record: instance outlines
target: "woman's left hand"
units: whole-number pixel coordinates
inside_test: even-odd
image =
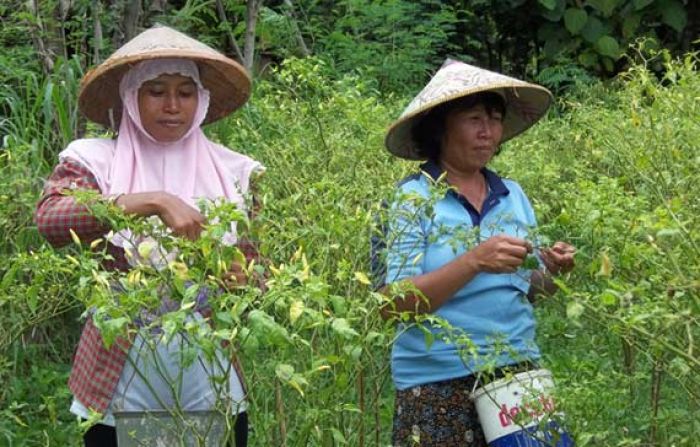
[[[222,279],[227,289],[231,289],[247,285],[248,277],[242,266],[239,262],[234,261],[231,265],[229,271],[224,274]]]
[[[558,241],[551,248],[540,249],[541,258],[545,265],[548,272],[554,275],[570,272],[574,268],[575,264],[574,258],[576,251],[576,247],[564,242]]]

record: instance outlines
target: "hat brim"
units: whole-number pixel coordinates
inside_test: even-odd
[[[236,62],[218,53],[205,53],[196,50],[172,49],[159,49],[149,52],[111,58],[88,72],[81,81],[79,97],[79,108],[88,119],[110,128],[118,128],[122,110],[122,104],[119,92],[119,84],[123,76],[132,66],[144,60],[167,58],[176,58],[192,60],[199,66],[201,83],[210,93],[210,105],[203,124],[211,123],[226,116],[243,105],[250,96],[252,81],[245,68]]]
[[[412,134],[413,128],[422,118],[437,106],[477,93],[492,91],[500,93],[505,98],[506,112],[503,124],[503,134],[501,142],[505,142],[523,132],[536,123],[547,111],[553,100],[552,94],[546,88],[533,84],[519,82],[515,83],[491,84],[486,87],[478,87],[473,89],[465,90],[447,97],[442,97],[427,103],[399,119],[390,126],[385,136],[385,145],[390,152],[399,157],[411,160],[421,160],[426,159],[419,154],[417,146]]]

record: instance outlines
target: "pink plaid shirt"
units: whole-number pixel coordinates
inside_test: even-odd
[[[72,240],[69,230],[72,229],[82,241],[89,242],[104,236],[110,229],[95,218],[84,205],[78,204],[75,198],[64,194],[64,190],[83,189],[90,189],[101,192],[95,178],[90,171],[77,161],[64,158],[56,167],[47,181],[35,214],[35,219],[38,229],[53,246],[58,247],[69,244]],[[103,414],[108,407],[126,361],[131,342],[122,338],[107,349],[98,330],[89,317],[82,332],[74,358],[68,385],[76,399],[86,407]],[[129,265],[121,248],[108,244],[108,251],[115,258],[104,268],[128,270]],[[257,247],[252,242],[240,241],[238,246],[244,253],[248,261],[258,258]],[[234,364],[242,383],[243,379],[237,360]]]

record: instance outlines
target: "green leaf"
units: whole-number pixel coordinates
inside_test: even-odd
[[[293,324],[301,316],[304,310],[304,303],[300,300],[294,300],[291,304],[289,310],[290,320]]]
[[[276,366],[275,371],[276,376],[282,381],[287,382],[294,376],[295,370],[293,366],[288,364],[281,363]]]
[[[633,38],[641,22],[642,14],[630,14],[623,19],[622,29],[622,33],[624,38],[629,39]]]
[[[346,299],[343,297],[336,295],[332,295],[330,298],[331,306],[332,304],[333,312],[337,315],[343,315],[347,312]]]
[[[656,232],[656,238],[660,239],[667,238],[674,238],[674,237],[682,235],[681,231],[679,229],[675,228],[663,228]]]
[[[615,60],[620,57],[620,48],[618,43],[616,39],[610,36],[606,35],[599,38],[595,44],[595,48],[598,53],[602,55],[607,56]]]
[[[618,294],[614,291],[608,289],[602,292],[599,298],[602,304],[606,306],[614,306],[617,304],[618,300]]]
[[[655,0],[633,0],[632,4],[633,3],[635,10],[639,11],[640,10],[644,8],[650,4]]]
[[[331,326],[334,331],[345,338],[352,338],[359,335],[358,332],[353,329],[345,318],[337,318],[332,322]]]
[[[331,432],[334,440],[336,444],[346,444],[347,442],[344,436],[339,430],[335,428],[331,428]]]
[[[418,326],[424,334],[424,339],[425,345],[427,350],[430,350],[435,340],[435,337],[432,331],[428,328],[423,325]]]
[[[564,22],[567,29],[570,33],[575,35],[579,33],[584,27],[588,19],[588,14],[582,9],[574,8],[570,8],[565,11],[564,16]]]
[[[604,17],[610,17],[619,3],[619,0],[588,0],[587,5],[591,6],[597,10],[601,12]]]
[[[358,271],[357,270],[354,274],[356,280],[361,283],[365,285],[369,285],[372,283],[371,282],[365,273]]]
[[[567,304],[566,309],[566,314],[568,319],[577,320],[583,314],[584,310],[584,306],[576,301],[572,301]]]
[[[591,43],[595,43],[605,32],[605,28],[602,22],[596,17],[590,16],[581,32],[582,37],[587,41]]]
[[[2,281],[0,285],[0,290],[4,291],[8,289],[11,283],[13,282],[18,269],[18,264],[13,264],[5,273],[3,276]]]
[[[541,41],[546,42],[550,40],[566,40],[570,38],[569,33],[558,24],[550,23],[544,23],[538,30],[537,34],[537,38]]]
[[[521,268],[530,270],[537,269],[538,269],[540,264],[539,263],[538,259],[535,255],[529,254],[528,254],[525,260],[521,266]]]
[[[304,394],[303,387],[308,385],[308,381],[301,375],[296,373],[294,367],[288,364],[281,363],[276,366],[275,371],[276,376],[283,382],[289,385],[295,389],[303,396]]]
[[[564,47],[564,44],[559,40],[547,40],[544,45],[543,51],[545,56],[549,59],[554,59],[558,55],[559,55]]]
[[[546,19],[553,22],[559,22],[563,15],[566,8],[566,0],[556,0],[554,8],[541,11],[541,15]]]
[[[551,11],[554,10],[557,5],[557,0],[539,0],[539,4],[540,4],[545,8]]]
[[[683,31],[687,23],[687,13],[682,3],[676,0],[662,2],[662,21],[679,33]]]
[[[233,318],[229,312],[217,312],[216,315],[216,319],[220,322],[224,324],[233,324]]]
[[[612,73],[614,70],[614,62],[608,57],[603,57],[602,59],[603,65],[607,71]]]

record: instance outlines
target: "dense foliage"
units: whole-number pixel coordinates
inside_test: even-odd
[[[560,400],[579,445],[692,445],[698,434],[698,359],[696,341],[700,336],[698,283],[699,201],[693,180],[700,164],[697,154],[699,78],[694,55],[675,62],[660,55],[668,73],[660,81],[642,65],[636,65],[612,86],[595,85],[562,98],[548,119],[506,146],[493,164],[500,173],[519,180],[534,202],[545,235],[571,241],[579,247],[579,269],[561,282],[562,292],[539,305],[539,340],[557,380]],[[406,99],[386,99],[360,76],[340,76],[320,59],[290,59],[267,80],[258,83],[252,102],[232,117],[207,129],[212,137],[259,159],[269,168],[260,187],[264,205],[258,229],[271,281],[269,293],[249,300],[256,312],[238,323],[251,340],[243,345],[244,365],[250,387],[254,445],[338,445],[387,444],[393,400],[388,368],[388,349],[393,333],[377,317],[379,299],[368,283],[368,239],[382,200],[390,194],[393,183],[415,167],[393,159],[382,149],[383,131]],[[66,445],[76,441],[79,428],[68,413],[69,395],[65,384],[81,311],[75,299],[87,285],[65,251],[54,251],[42,243],[31,223],[31,213],[44,177],[62,141],[38,120],[18,132],[9,127],[2,154],[2,220],[4,263],[0,271],[0,381],[9,384],[0,391],[0,443],[7,445]],[[20,97],[8,97],[16,111],[34,106]],[[73,259],[85,259],[86,253],[72,248]],[[49,80],[40,86],[42,98],[51,89]]]
[[[220,322],[239,331],[214,334],[239,341],[250,392],[253,445],[388,445],[393,397],[387,354],[394,332],[377,314],[382,297],[372,291],[369,275],[369,237],[394,183],[416,167],[390,157],[382,145],[386,127],[446,55],[538,80],[562,93],[548,118],[506,146],[493,164],[497,171],[520,182],[535,205],[544,236],[571,241],[578,247],[578,269],[560,282],[561,292],[539,305],[539,341],[557,381],[558,397],[580,446],[691,446],[700,434],[699,412],[700,266],[700,197],[697,192],[700,78],[692,46],[700,24],[698,3],[684,0],[593,0],[424,1],[307,0],[263,3],[257,22],[256,84],[252,101],[236,114],[206,129],[212,138],[252,156],[268,166],[259,190],[264,205],[255,231],[260,240],[270,282],[268,293],[240,292],[230,318]],[[81,428],[67,411],[70,401],[66,381],[83,314],[101,280],[92,253],[77,245],[56,251],[47,246],[32,223],[32,213],[45,178],[56,161],[56,154],[76,135],[101,135],[104,131],[80,119],[76,107],[77,84],[83,72],[123,41],[130,28],[161,20],[233,54],[231,39],[243,45],[247,2],[235,0],[8,1],[0,4],[0,170],[0,254],[0,384],[0,446],[76,445]],[[220,5],[230,21],[222,23]],[[641,36],[645,43],[627,48]]]
[[[343,72],[358,69],[377,81],[382,91],[413,91],[433,67],[449,56],[520,77],[540,77],[540,81],[556,88],[591,76],[610,77],[627,68],[630,55],[636,56],[629,47],[642,38],[649,49],[667,48],[676,56],[696,49],[700,31],[700,3],[688,0],[506,0],[496,2],[489,0],[412,1],[402,0],[300,0],[296,1],[226,0],[62,0],[31,1],[9,0],[0,5],[0,46],[6,50],[0,57],[0,67],[6,61],[22,61],[17,70],[3,70],[0,80],[4,83],[23,78],[23,73],[43,68],[48,74],[58,58],[80,57],[82,68],[92,66],[143,28],[158,22],[168,24],[191,34],[241,60],[251,56],[251,66],[263,71],[269,62],[277,63],[288,57],[314,55],[324,59]],[[254,39],[249,42],[246,33],[252,25]],[[251,15],[248,9],[254,6],[257,13]],[[651,69],[662,70],[662,64]]]

